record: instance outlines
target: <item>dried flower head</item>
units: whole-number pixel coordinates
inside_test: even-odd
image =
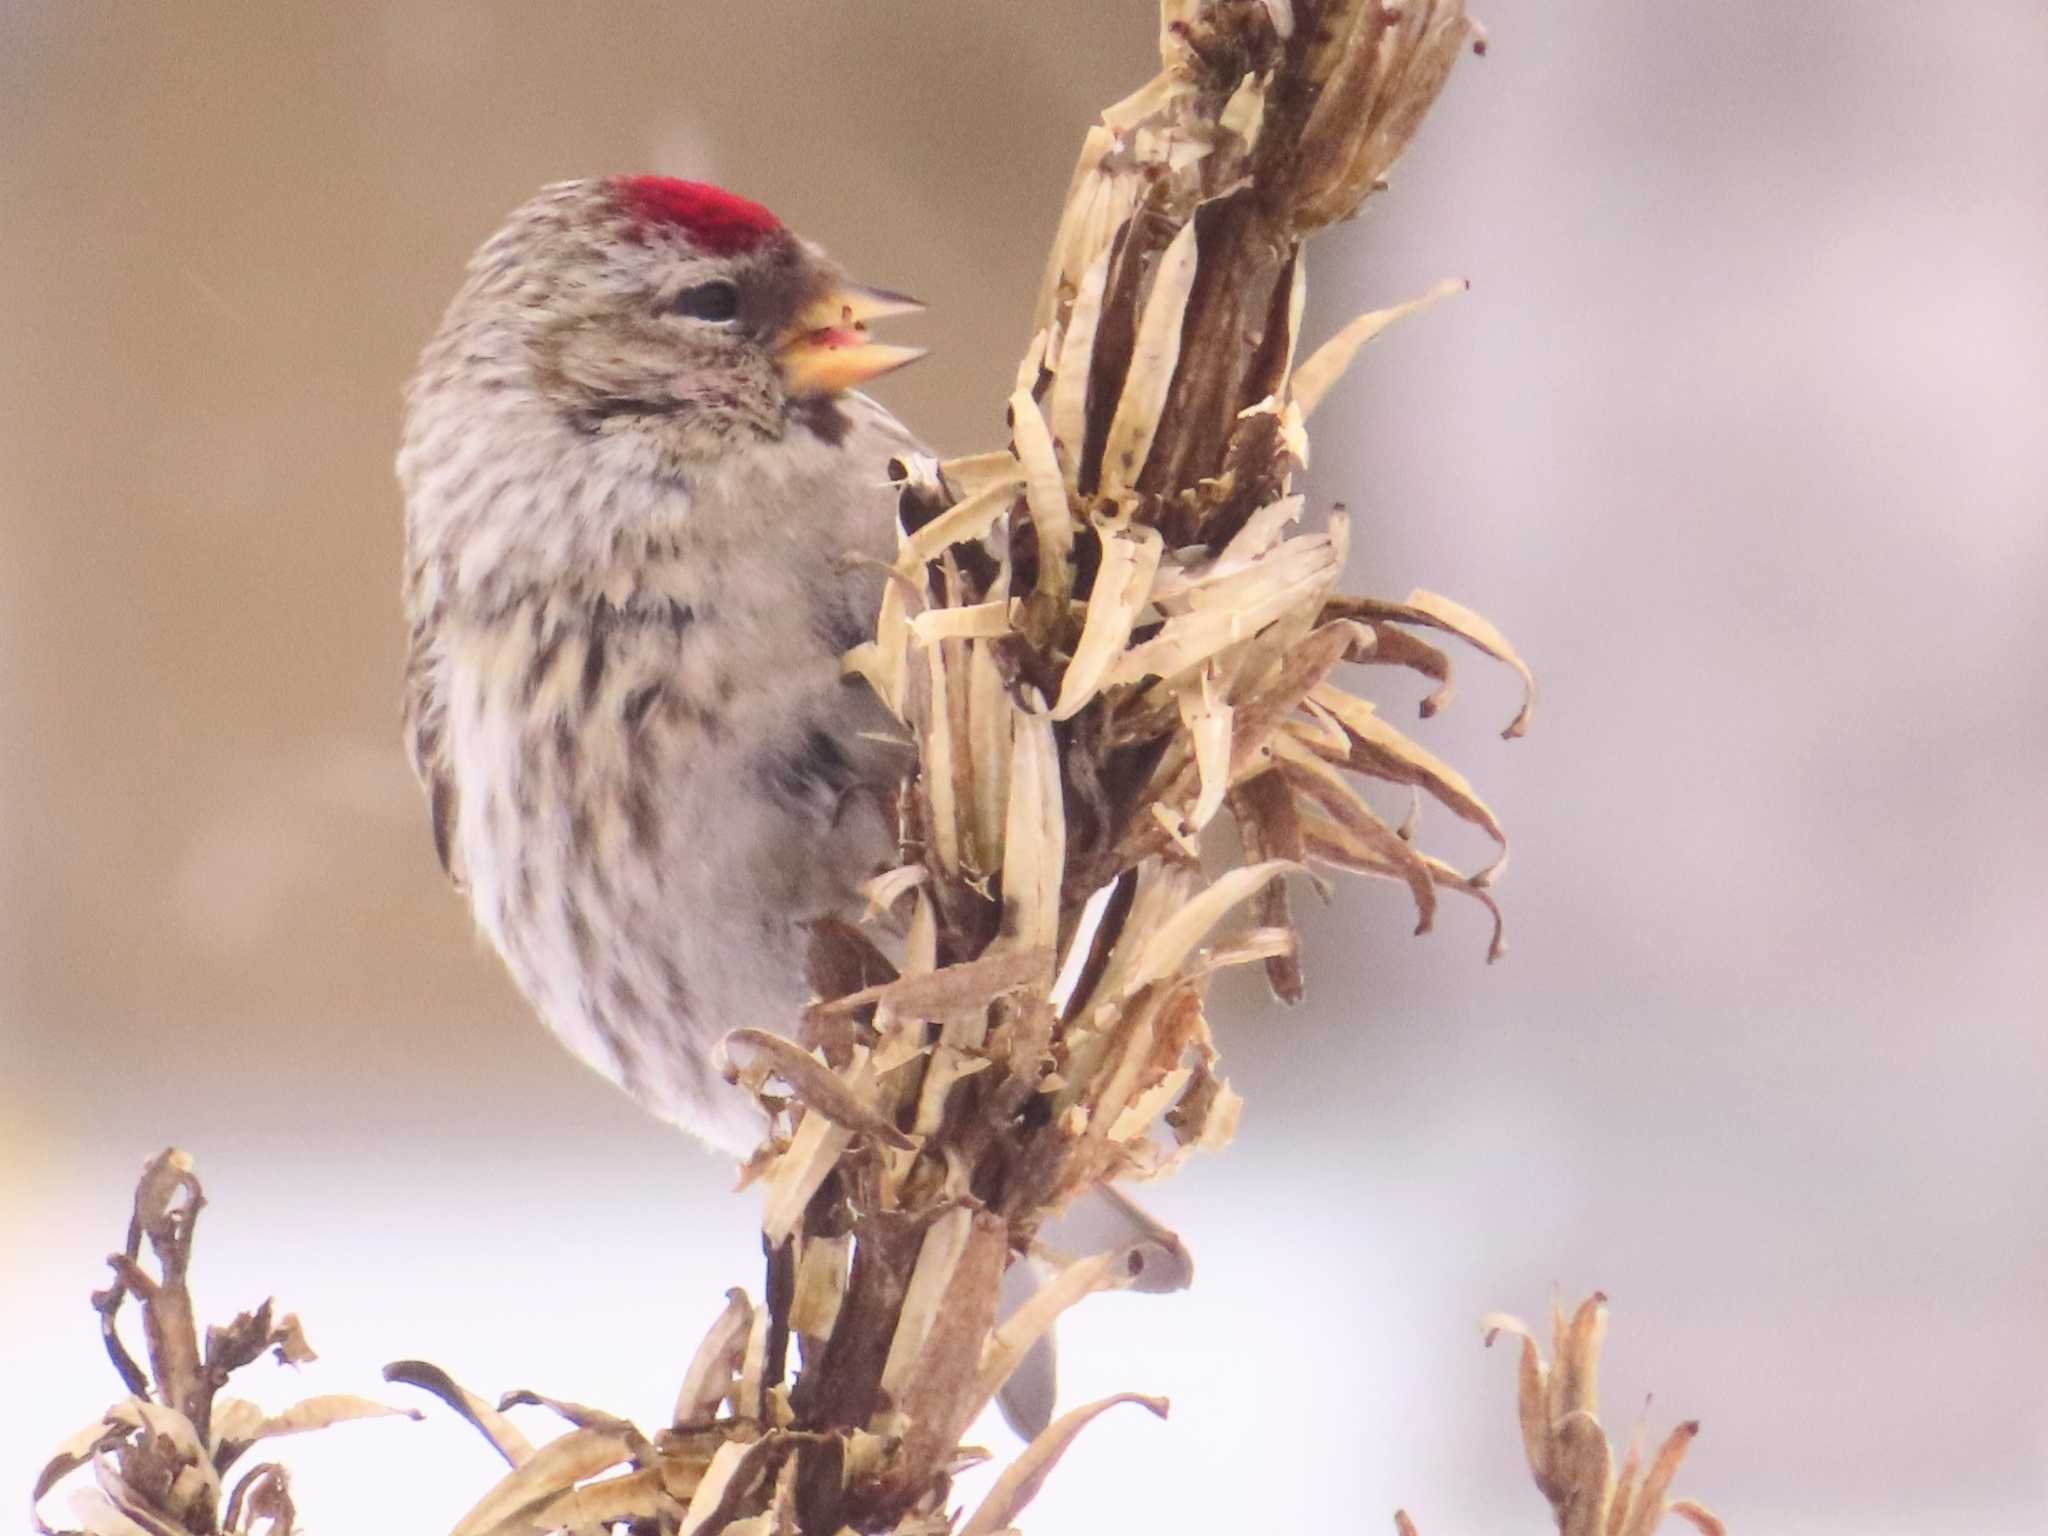
[[[1529,1328],[1518,1319],[1500,1313],[1483,1320],[1488,1345],[1503,1332],[1521,1337],[1518,1409],[1527,1461],[1537,1486],[1551,1506],[1561,1536],[1653,1536],[1667,1515],[1676,1515],[1706,1536],[1723,1536],[1725,1526],[1712,1513],[1693,1501],[1668,1499],[1669,1488],[1699,1427],[1698,1421],[1683,1422],[1669,1434],[1645,1470],[1643,1463],[1643,1432],[1639,1426],[1617,1475],[1610,1444],[1598,1418],[1597,1372],[1606,1323],[1606,1297],[1595,1292],[1567,1318],[1560,1304],[1553,1303],[1553,1358],[1545,1363]]]
[[[216,1532],[291,1536],[296,1519],[286,1470],[272,1461],[249,1468],[229,1488],[223,1480],[257,1442],[365,1418],[419,1414],[348,1395],[311,1396],[274,1415],[243,1399],[218,1395],[231,1376],[270,1352],[278,1363],[295,1366],[315,1358],[294,1315],[276,1316],[270,1300],[200,1337],[186,1280],[197,1217],[206,1200],[188,1158],[174,1149],[152,1158],[139,1180],[124,1249],[112,1257],[113,1283],[93,1297],[107,1352],[128,1393],[65,1441],[45,1465],[32,1491],[32,1519],[42,1536],[216,1536]],[[87,1467],[93,1482],[72,1488],[70,1502],[76,1526],[53,1528],[40,1507],[60,1484]],[[141,1311],[148,1368],[139,1363],[122,1338],[118,1323],[130,1299]],[[142,1260],[145,1239],[157,1266],[152,1275]]]

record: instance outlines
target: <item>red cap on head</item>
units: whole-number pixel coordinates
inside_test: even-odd
[[[628,209],[643,222],[680,229],[698,247],[714,254],[725,255],[753,249],[784,227],[768,209],[711,185],[658,176],[619,177],[615,182]]]

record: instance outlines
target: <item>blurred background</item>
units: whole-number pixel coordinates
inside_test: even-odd
[[[1418,734],[1474,777],[1515,837],[1507,959],[1486,967],[1484,915],[1460,903],[1417,941],[1400,891],[1349,885],[1309,920],[1311,1003],[1289,1014],[1235,983],[1213,1009],[1248,1110],[1239,1144],[1149,1194],[1199,1256],[1192,1294],[1097,1299],[1064,1327],[1070,1401],[1129,1387],[1172,1396],[1173,1422],[1110,1416],[1079,1443],[1026,1520],[1032,1530],[1377,1528],[1402,1504],[1431,1536],[1548,1529],[1519,1460],[1509,1352],[1480,1349],[1477,1316],[1610,1292],[1609,1425],[1705,1421],[1681,1484],[1747,1533],[2038,1532],[2048,1527],[2048,1125],[2041,1001],[2048,668],[2040,633],[2048,491],[2048,17],[2036,0],[1946,6],[1498,3],[1489,58],[1464,61],[1390,193],[1315,247],[1309,338],[1457,273],[1473,291],[1378,341],[1318,417],[1311,495],[1355,509],[1355,591],[1443,590],[1500,623],[1544,678],[1534,732],[1505,746],[1513,680],[1465,659],[1457,705]],[[195,1155],[210,1193],[196,1283],[214,1318],[276,1293],[324,1355],[298,1382],[252,1373],[252,1394],[375,1390],[382,1361],[424,1353],[487,1394],[522,1385],[658,1421],[726,1285],[759,1285],[751,1199],[726,1198],[729,1171],[570,1063],[526,1013],[442,882],[397,738],[399,501],[390,475],[400,387],[474,244],[541,182],[619,169],[716,179],[767,202],[866,279],[923,295],[930,358],[881,393],[947,451],[994,447],[1044,248],[1084,125],[1153,70],[1154,9],[1138,0],[759,7],[375,0],[307,6],[0,0],[0,1039],[0,1497],[21,1494],[48,1448],[115,1395],[88,1306],[144,1156],[173,1141]],[[284,1447],[312,1531],[446,1529],[496,1474],[481,1440],[440,1411],[423,1424],[356,1425]],[[1420,690],[1376,675],[1385,709],[1407,720]],[[1483,851],[1427,821],[1424,840],[1469,862]]]

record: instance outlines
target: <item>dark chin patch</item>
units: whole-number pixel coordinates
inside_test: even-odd
[[[835,449],[843,443],[851,427],[851,422],[836,396],[820,395],[789,400],[786,409],[786,415],[791,425],[808,431]]]

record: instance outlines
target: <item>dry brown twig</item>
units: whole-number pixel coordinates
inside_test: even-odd
[[[45,1466],[32,1491],[32,1517],[37,1531],[52,1536],[40,1507],[59,1482],[88,1467],[93,1481],[72,1491],[71,1504],[80,1529],[96,1536],[210,1536],[223,1532],[287,1536],[296,1523],[288,1476],[277,1462],[259,1463],[227,1488],[226,1475],[257,1442],[358,1419],[419,1413],[348,1395],[308,1397],[279,1414],[268,1414],[248,1400],[219,1395],[231,1376],[269,1351],[280,1364],[295,1365],[315,1358],[294,1315],[276,1317],[271,1300],[200,1337],[186,1280],[196,1220],[205,1200],[187,1157],[168,1150],[149,1162],[138,1185],[124,1250],[112,1256],[113,1284],[93,1297],[107,1351],[129,1394],[64,1442]],[[142,1314],[148,1370],[136,1361],[118,1330],[123,1307],[132,1299]],[[153,1276],[142,1259],[145,1240],[157,1266]]]
[[[831,922],[816,929],[801,1047],[751,1027],[727,1040],[731,1076],[769,1107],[775,1128],[746,1171],[763,1189],[767,1278],[760,1302],[735,1289],[688,1367],[671,1424],[651,1434],[601,1411],[521,1393],[493,1406],[421,1361],[390,1366],[389,1377],[432,1391],[481,1431],[511,1468],[456,1527],[456,1536],[613,1529],[692,1536],[951,1532],[953,1475],[980,1457],[961,1436],[1063,1307],[1130,1280],[1128,1251],[1065,1261],[1037,1299],[997,1326],[998,1282],[1073,1195],[1122,1177],[1154,1177],[1231,1138],[1240,1103],[1220,1073],[1202,1008],[1208,980],[1222,966],[1257,962],[1285,1000],[1304,987],[1286,880],[1319,865],[1404,884],[1426,930],[1442,890],[1479,900],[1500,921],[1488,889],[1506,854],[1501,826],[1460,773],[1394,728],[1337,679],[1345,662],[1407,667],[1434,683],[1425,718],[1450,699],[1449,660],[1416,631],[1453,634],[1529,677],[1509,643],[1480,616],[1426,591],[1396,602],[1337,595],[1349,533],[1341,509],[1309,532],[1291,478],[1308,457],[1307,419],[1360,348],[1388,325],[1461,284],[1362,318],[1297,362],[1306,277],[1299,243],[1380,188],[1460,53],[1480,41],[1459,0],[1162,0],[1160,75],[1106,113],[1086,138],[1053,246],[1003,450],[959,460],[899,462],[903,538],[875,637],[846,658],[898,715],[919,756],[901,794],[901,863],[872,882],[873,911],[901,940],[893,961],[860,928]],[[147,1297],[162,1400],[192,1433],[178,1440],[139,1407],[67,1446],[69,1468],[128,1442],[205,1446],[133,1499],[133,1477],[101,1488],[142,1529],[207,1531],[219,1451],[173,1327],[181,1286]],[[1359,791],[1367,779],[1426,796],[1497,843],[1494,862],[1467,874],[1424,852]],[[1165,1402],[1126,1394],[1075,1409],[1037,1437],[958,1530],[977,1536],[1007,1530],[1079,1430],[1109,1406]],[[1207,828],[1233,820],[1244,859],[1211,880],[1197,854]],[[521,1403],[550,1408],[571,1428],[536,1449],[504,1414]],[[276,1530],[291,1526],[280,1472],[227,1517],[253,1521],[259,1491]],[[1211,933],[1247,905],[1251,922],[1219,939]],[[130,1528],[89,1513],[93,1532]]]

